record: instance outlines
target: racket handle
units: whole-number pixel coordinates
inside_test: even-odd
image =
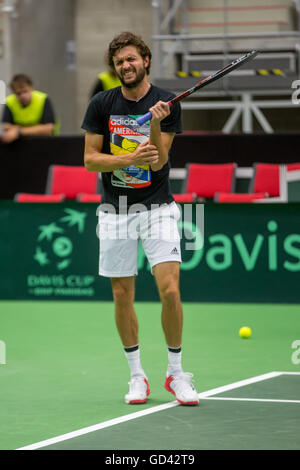
[[[142,125],[149,120],[151,120],[152,116],[152,114],[149,110],[149,112],[142,116],[138,118],[137,119],[137,123],[140,125]]]
[[[142,125],[149,120],[153,119],[152,118],[152,114],[149,110],[149,112],[142,116],[138,118],[137,119],[137,123],[140,125]],[[172,100],[167,102],[170,108],[172,106],[176,99],[176,97]]]

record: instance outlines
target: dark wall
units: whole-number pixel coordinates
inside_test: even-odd
[[[172,158],[172,167],[177,168],[184,167],[186,162],[219,163],[235,162],[242,167],[249,167],[256,162],[283,163],[300,162],[300,133],[281,134],[266,134],[262,133],[254,134],[230,134],[214,133],[200,134],[197,132],[187,132],[175,137],[174,146],[174,150]]]
[[[235,162],[240,166],[249,167],[255,162],[286,163],[300,161],[300,133],[286,134],[235,134],[227,135],[215,133],[206,134],[194,133],[185,133],[175,137],[170,159],[172,168],[184,167],[187,162],[218,163]],[[69,136],[71,137],[33,138],[23,138],[9,145],[0,144],[1,169],[0,174],[0,199],[12,199],[17,192],[45,193],[48,169],[51,164],[83,165],[84,143],[84,136]]]
[[[45,193],[48,170],[49,166],[53,164],[74,165],[83,165],[84,143],[83,137],[79,136],[71,136],[73,137],[29,138],[23,138],[9,145],[0,144],[1,171],[0,174],[0,199],[12,199],[16,193],[20,192],[39,193]]]

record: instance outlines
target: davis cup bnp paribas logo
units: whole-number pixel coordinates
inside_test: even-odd
[[[80,239],[84,233],[87,213],[69,208],[62,209],[62,215],[55,220],[48,221],[44,224],[37,227],[37,234],[35,250],[33,254],[33,258],[34,264],[37,268],[35,273],[28,274],[27,279],[28,294],[36,296],[52,296],[56,297],[71,296],[77,297],[82,296],[90,297],[94,295],[94,291],[93,284],[95,280],[95,276],[91,275],[81,275],[72,271],[72,266],[76,252],[73,248],[80,246]],[[77,253],[77,257],[83,254]]]

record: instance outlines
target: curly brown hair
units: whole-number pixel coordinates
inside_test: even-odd
[[[147,57],[149,58],[149,64],[146,70],[148,76],[150,72],[151,60],[152,56],[151,52],[149,48],[142,39],[141,37],[134,34],[130,32],[124,32],[114,37],[114,38],[109,45],[108,52],[108,65],[114,69],[114,65],[113,58],[116,53],[121,49],[127,46],[132,46],[136,47],[136,48],[143,59]]]

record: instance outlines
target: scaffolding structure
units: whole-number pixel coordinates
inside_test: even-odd
[[[249,133],[253,132],[254,117],[264,132],[269,133],[275,132],[263,111],[267,109],[286,109],[295,107],[292,96],[295,87],[300,85],[300,4],[299,0],[286,2],[285,14],[294,15],[290,23],[284,26],[286,30],[235,32],[230,30],[231,24],[229,17],[229,10],[246,9],[245,5],[232,7],[230,0],[219,1],[223,8],[189,8],[191,0],[152,0],[153,16],[154,70],[156,84],[175,93],[179,93],[191,87],[198,81],[196,72],[204,77],[214,72],[249,50],[257,49],[261,52],[254,61],[245,65],[239,70],[216,82],[208,88],[196,93],[182,102],[182,110],[217,110],[226,109],[231,111],[222,129],[224,133],[231,133],[239,120],[242,132]],[[218,33],[214,34],[190,32],[189,16],[196,10],[198,15],[205,10],[223,11],[223,17]],[[175,76],[178,69],[185,78]],[[278,21],[279,29],[282,28],[283,21]],[[250,6],[249,10],[254,10],[256,6]],[[272,8],[279,9],[278,3]],[[191,25],[195,30],[195,23]],[[271,11],[272,5],[268,7]]]

